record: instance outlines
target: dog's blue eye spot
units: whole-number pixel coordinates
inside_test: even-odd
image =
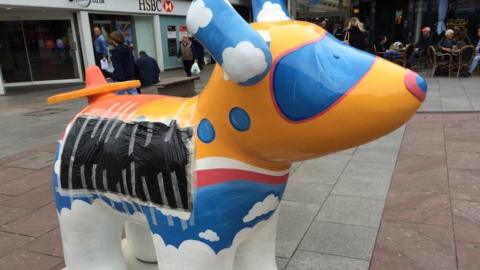
[[[197,130],[197,134],[200,140],[205,143],[209,143],[213,141],[215,137],[215,130],[213,126],[209,120],[205,118],[203,119],[202,119],[199,125]]]
[[[247,112],[243,109],[236,107],[230,111],[229,118],[232,125],[235,129],[242,132],[246,131],[250,128],[251,124],[251,121],[249,116]]]

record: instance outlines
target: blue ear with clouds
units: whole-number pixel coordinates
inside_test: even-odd
[[[213,57],[222,67],[224,71],[225,79],[233,81],[242,85],[253,85],[262,80],[269,71],[271,67],[272,57],[267,43],[258,32],[257,32],[238,14],[227,0],[195,0],[192,3],[187,15],[187,25],[191,33],[203,44]]]
[[[254,20],[258,22],[270,22],[287,20],[291,19],[288,16],[288,10],[285,4],[285,0],[252,0]]]

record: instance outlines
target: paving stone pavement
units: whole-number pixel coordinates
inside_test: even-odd
[[[277,241],[277,269],[337,269],[341,270],[388,269],[478,269],[480,254],[480,142],[480,114],[417,114],[408,125],[374,142],[321,158],[295,164],[281,205]],[[66,109],[55,114],[36,117],[26,114],[48,108],[44,102],[45,97],[64,90],[54,89],[38,92],[28,92],[0,97],[0,112],[6,116],[0,121],[0,270],[45,269],[61,269],[64,265],[60,237],[50,181],[51,159],[55,150],[54,141],[58,138],[69,119],[85,105],[85,101],[75,101],[52,107]],[[458,86],[458,79],[448,79],[448,85],[472,92],[477,79]],[[200,90],[208,77],[208,69],[195,87]],[[182,72],[173,70],[163,76],[176,76]],[[445,82],[438,79],[439,94]],[[440,110],[449,109],[440,102]],[[448,100],[449,95],[438,95]]]
[[[417,114],[407,125],[387,199],[370,269],[448,269],[471,270],[480,269],[480,113],[461,113],[459,114]],[[414,134],[418,140],[412,140],[409,134]]]
[[[436,77],[429,77],[429,74],[424,73],[428,83],[428,92],[426,100],[422,105],[419,111],[422,112],[465,112],[480,111],[480,77],[476,76],[469,78]]]

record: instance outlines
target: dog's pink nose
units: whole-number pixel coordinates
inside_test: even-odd
[[[409,70],[406,74],[404,78],[404,80],[406,87],[409,91],[411,93],[419,100],[423,102],[426,96],[428,86],[424,78],[421,77],[421,76],[414,72]]]

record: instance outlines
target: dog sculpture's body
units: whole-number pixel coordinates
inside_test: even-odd
[[[422,78],[412,72],[384,60],[351,48],[336,40],[319,27],[308,23],[288,20],[282,17],[279,22],[261,22],[239,27],[234,38],[229,34],[210,40],[211,31],[221,30],[221,19],[215,17],[219,10],[226,9],[233,14],[233,9],[226,1],[197,1],[192,2],[192,9],[203,16],[199,19],[189,13],[187,20],[190,29],[211,52],[218,63],[208,84],[200,95],[189,99],[149,95],[121,96],[100,92],[90,93],[90,103],[69,126],[60,143],[55,165],[54,183],[66,263],[68,270],[103,269],[121,270],[126,268],[120,246],[121,237],[125,220],[128,245],[137,258],[144,261],[157,261],[161,270],[201,269],[216,270],[275,270],[275,241],[278,206],[285,188],[291,163],[313,158],[365,143],[397,129],[412,116],[425,97],[426,85]],[[254,6],[263,7],[254,17],[259,21],[269,19],[262,9],[283,6],[276,1],[257,1]]]

